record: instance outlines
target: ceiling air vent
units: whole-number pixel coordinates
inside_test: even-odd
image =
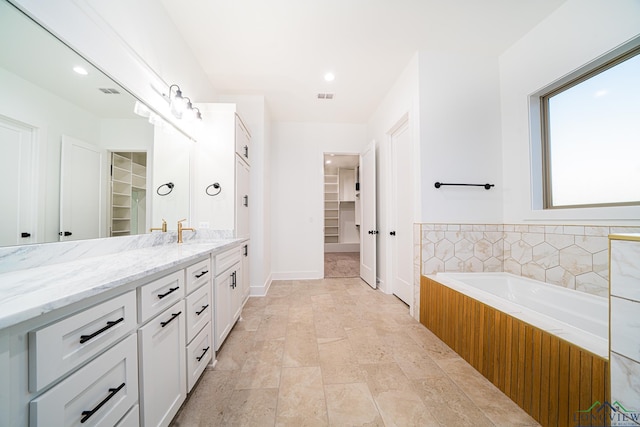
[[[99,88],[99,90],[105,94],[120,94],[120,93],[117,89],[111,88]]]
[[[317,96],[318,99],[326,99],[330,100],[333,99],[334,95],[333,93],[319,93]]]

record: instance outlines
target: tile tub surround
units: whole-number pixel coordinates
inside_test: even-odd
[[[640,415],[640,234],[634,235],[611,235],[611,276],[610,299],[611,307],[610,311],[611,335],[610,349],[611,371],[611,401],[621,403],[625,408],[634,412],[635,416]]]
[[[618,233],[640,233],[640,227],[610,226],[499,224],[445,224],[422,223],[414,225],[414,306],[411,311],[416,319],[419,312],[420,275],[427,275],[439,272],[507,272],[604,297],[608,296],[609,263],[608,246],[608,235]]]

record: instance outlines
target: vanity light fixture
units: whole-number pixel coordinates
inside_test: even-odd
[[[169,88],[169,93],[168,100],[170,104],[170,109],[172,114],[179,119],[183,118],[191,120],[201,120],[202,116],[199,109],[193,106],[190,99],[184,96],[178,85],[172,84]]]

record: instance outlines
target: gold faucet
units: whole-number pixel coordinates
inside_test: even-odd
[[[159,230],[163,232],[167,232],[167,223],[165,219],[162,219],[162,226],[158,228],[150,228],[150,232],[154,231]]]
[[[183,243],[182,232],[185,230],[191,231],[195,231],[195,228],[191,228],[183,227],[182,224],[183,221],[186,221],[186,219],[181,219],[183,220],[179,220],[177,226],[178,226],[178,230],[177,235],[178,235],[178,239],[177,243]]]

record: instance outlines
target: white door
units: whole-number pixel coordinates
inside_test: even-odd
[[[376,180],[375,141],[372,141],[360,156],[360,184],[361,212],[360,243],[360,275],[363,280],[369,284],[372,288],[376,288],[376,257],[377,243],[376,208]]]
[[[102,237],[106,235],[106,196],[105,186],[107,174],[106,169],[106,151],[85,142],[63,135],[62,140],[61,163],[60,220],[60,241],[86,239]]]
[[[0,210],[0,246],[34,243],[36,242],[37,225],[35,209],[36,203],[35,178],[32,174],[38,172],[34,159],[34,149],[33,130],[10,120],[0,117],[0,166],[0,180],[3,184],[3,206]]]
[[[414,220],[413,191],[412,148],[408,123],[405,121],[391,133],[391,158],[392,188],[390,212],[390,245],[392,253],[391,260],[391,287],[393,294],[409,305],[413,304],[412,292],[413,274],[413,224]]]

